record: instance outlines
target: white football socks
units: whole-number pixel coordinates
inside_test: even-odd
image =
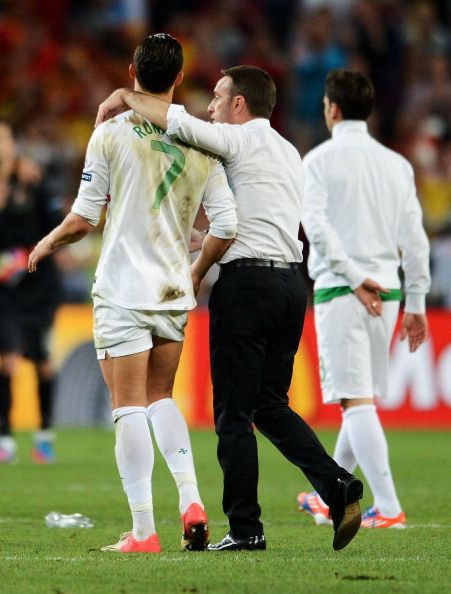
[[[352,474],[357,466],[357,462],[350,443],[346,425],[343,421],[336,443],[333,457],[337,464]]]
[[[184,514],[188,506],[192,503],[197,503],[203,507],[198,489],[188,429],[186,422],[172,397],[161,399],[147,407],[147,417],[149,424],[153,430],[156,442],[176,483],[179,493],[179,513]]]
[[[156,532],[153,513],[153,508],[151,482],[154,460],[154,450],[147,420],[145,407],[133,406],[115,408],[112,413],[115,424],[116,438],[115,454],[120,477],[127,497],[133,520],[133,535],[136,540],[145,540]]]
[[[352,406],[343,412],[343,421],[352,451],[356,460],[367,480],[374,497],[374,506],[378,509],[382,516],[389,517],[396,517],[402,510],[396,492],[389,463],[387,442],[376,410],[376,406],[372,404]]]

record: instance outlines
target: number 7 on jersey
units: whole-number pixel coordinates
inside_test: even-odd
[[[155,193],[155,197],[152,209],[159,209],[162,201],[169,191],[171,185],[182,171],[185,164],[185,157],[182,151],[178,148],[172,145],[159,141],[151,140],[151,148],[154,150],[165,153],[173,157],[174,160],[172,164],[165,174],[163,180],[159,185]]]

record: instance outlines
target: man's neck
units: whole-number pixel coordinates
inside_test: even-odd
[[[175,87],[171,87],[168,92],[162,93],[154,93],[145,89],[143,89],[135,79],[134,90],[135,91],[149,95],[157,98],[167,103],[172,103],[174,88]]]

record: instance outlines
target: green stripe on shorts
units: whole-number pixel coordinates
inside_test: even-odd
[[[336,287],[320,289],[314,291],[314,297],[313,301],[315,305],[329,301],[335,298],[350,294],[353,292],[351,288],[347,286],[342,286],[340,287]],[[402,293],[400,289],[389,289],[389,293],[380,293],[380,297],[382,301],[401,301],[402,297]]]

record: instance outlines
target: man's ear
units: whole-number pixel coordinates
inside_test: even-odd
[[[184,73],[181,71],[180,71],[177,76],[174,83],[174,86],[177,86],[181,84],[184,78]]]
[[[237,95],[233,97],[233,108],[236,114],[241,114],[246,107],[247,109],[246,101],[243,95]]]
[[[129,65],[129,75],[132,80],[135,80],[136,78],[136,70],[134,65],[133,63]]]
[[[330,115],[333,121],[341,120],[342,118],[341,110],[337,103],[331,101],[330,106]]]

